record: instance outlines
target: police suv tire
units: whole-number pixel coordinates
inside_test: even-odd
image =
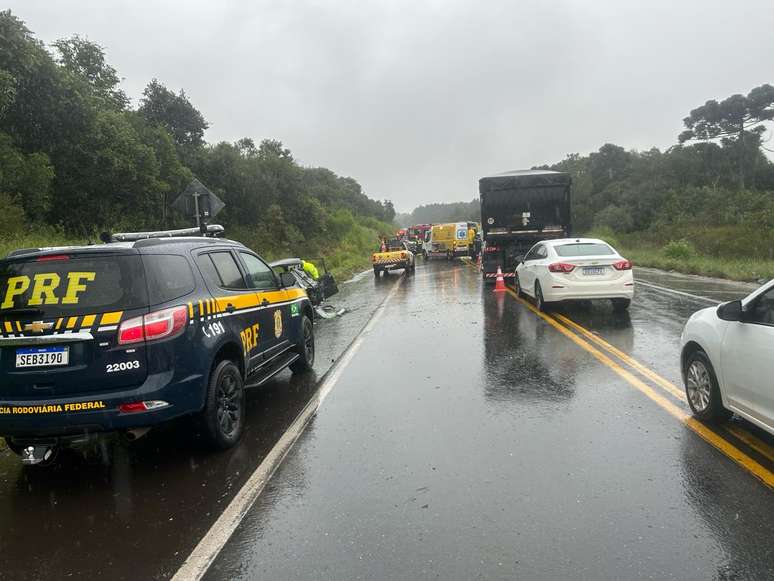
[[[13,443],[10,438],[4,438],[6,446],[16,455],[21,456],[23,450],[23,446]]]
[[[297,346],[297,352],[300,356],[289,367],[294,374],[299,374],[312,370],[314,364],[315,354],[314,334],[312,321],[304,314],[301,323],[303,344]]]
[[[230,360],[225,360],[217,363],[211,374],[206,395],[205,406],[200,417],[206,440],[211,447],[217,450],[225,450],[235,445],[239,440],[243,432],[245,421],[245,396],[242,375],[238,366]]]

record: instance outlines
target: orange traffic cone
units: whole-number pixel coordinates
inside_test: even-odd
[[[496,282],[494,292],[505,292],[506,288],[503,274],[501,270],[500,266],[498,266],[496,277]]]

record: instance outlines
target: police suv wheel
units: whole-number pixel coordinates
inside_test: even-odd
[[[206,439],[211,446],[217,449],[224,450],[230,448],[238,442],[244,429],[245,415],[245,399],[242,375],[240,369],[234,362],[226,360],[219,362],[212,372],[209,382],[205,407],[202,413],[202,420]]]
[[[15,443],[9,438],[4,438],[7,448],[12,451],[15,455],[22,456],[23,446]]]
[[[313,368],[315,356],[315,349],[313,325],[310,319],[306,315],[302,319],[302,339],[303,343],[297,347],[300,357],[290,365],[290,369],[294,374],[299,373],[303,373],[309,371]]]

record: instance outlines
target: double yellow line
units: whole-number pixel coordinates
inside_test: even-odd
[[[537,310],[532,304],[521,298],[512,289],[507,289],[507,293],[517,301],[614,372],[632,386],[641,392],[703,439],[768,486],[774,489],[774,472],[719,435],[697,420],[684,409],[676,404],[662,392],[655,389],[637,376],[635,372],[679,400],[685,402],[685,397],[681,389],[604,340],[562,314],[551,316]],[[747,432],[736,427],[728,426],[725,430],[769,460],[774,461],[774,449],[770,446]]]

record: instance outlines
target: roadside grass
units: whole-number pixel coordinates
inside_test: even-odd
[[[702,253],[699,249],[685,252],[675,252],[675,246],[681,243],[670,243],[663,247],[639,243],[633,243],[624,236],[605,229],[597,229],[588,233],[587,236],[602,239],[614,246],[623,255],[637,266],[657,268],[662,270],[720,278],[738,281],[753,282],[774,278],[774,260],[756,259],[733,259],[710,256]]]
[[[5,257],[9,252],[20,249],[31,248],[51,247],[78,244],[87,244],[88,240],[84,238],[69,237],[54,229],[49,228],[45,228],[35,232],[6,235],[0,234],[0,257]],[[96,237],[91,241],[99,241]]]

